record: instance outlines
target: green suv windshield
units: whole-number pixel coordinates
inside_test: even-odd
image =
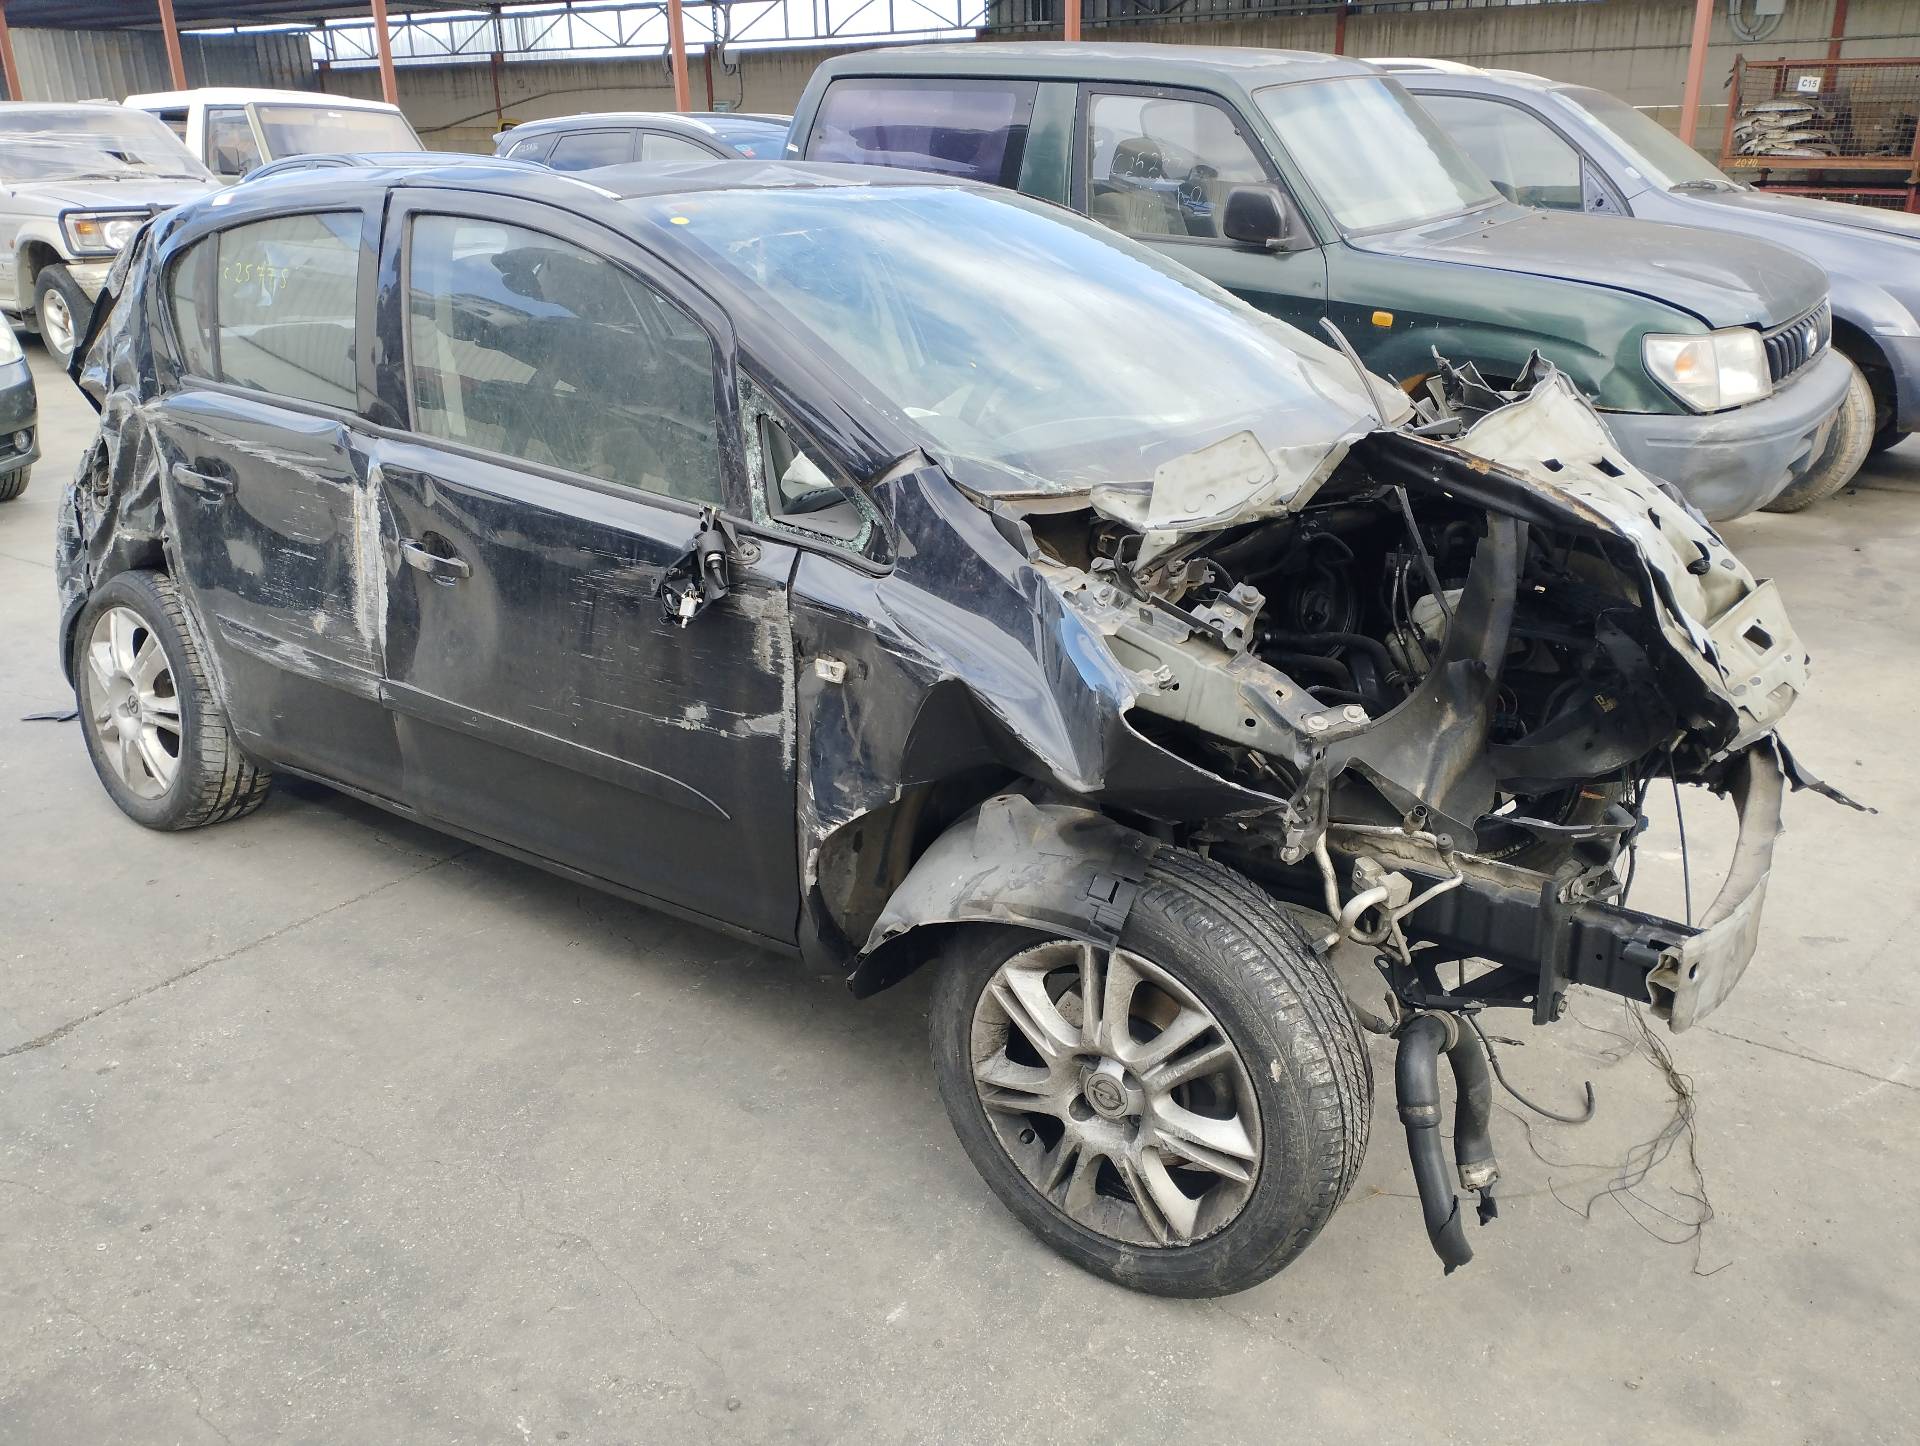
[[[1254,94],[1257,102],[1318,197],[1345,231],[1364,231],[1403,227],[1448,217],[1500,199],[1491,182],[1398,84],[1377,76],[1356,76],[1262,88]]]
[[[1561,100],[1579,110],[1597,128],[1610,136],[1649,180],[1664,188],[1715,183],[1731,189],[1736,184],[1690,145],[1639,110],[1607,93],[1583,87],[1564,87],[1554,92]]]
[[[789,318],[861,383],[910,418],[945,456],[985,462],[1003,474],[980,485],[1001,490],[1077,490],[1090,484],[1148,482],[1159,464],[1249,429],[1267,449],[1323,456],[1342,435],[1372,423],[1357,377],[1337,353],[1258,312],[1184,268],[1056,207],[1002,192],[927,186],[718,191],[635,201],[633,207],[673,248],[690,247],[760,306]]]

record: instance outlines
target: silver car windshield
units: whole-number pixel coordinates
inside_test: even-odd
[[[385,111],[293,104],[262,104],[255,109],[268,154],[271,158],[318,153],[358,153],[418,151],[424,147],[404,117]]]
[[[771,314],[784,315],[864,386],[913,420],[943,457],[975,459],[1006,475],[981,482],[990,489],[1055,491],[1150,480],[1159,464],[1249,429],[1267,449],[1331,447],[1339,437],[1374,423],[1354,370],[1333,350],[1261,314],[1184,268],[1056,207],[1001,192],[929,186],[846,187],[705,192],[630,203],[674,253],[690,248]]]
[[[1609,135],[1634,164],[1653,183],[1664,188],[1713,182],[1733,189],[1736,184],[1692,146],[1636,108],[1607,93],[1583,87],[1565,87],[1553,92],[1565,103],[1580,111],[1596,128]]]
[[[0,109],[0,180],[33,181],[82,178],[115,180],[138,176],[212,181],[211,175],[163,122],[145,112],[103,105]]]
[[[1488,178],[1397,83],[1380,76],[1357,76],[1262,88],[1254,97],[1315,193],[1346,231],[1367,231],[1409,226],[1445,218],[1501,199]]]

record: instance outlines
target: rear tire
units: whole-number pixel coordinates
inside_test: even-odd
[[[930,1010],[931,1043],[939,1091],[964,1149],[1003,1204],[1040,1239],[1078,1266],[1125,1286],[1161,1295],[1199,1298],[1239,1292],[1270,1278],[1306,1248],[1350,1190],[1366,1148],[1374,1088],[1369,1057],[1341,989],[1294,919],[1242,876],[1186,851],[1165,849],[1155,858],[1112,952],[1025,928],[980,925],[953,930]],[[1015,1020],[1036,987],[1054,995],[1052,1052],[1037,1052],[1029,1025]],[[1089,1042],[1081,996],[1088,991],[1109,1005]],[[1151,1051],[1163,1032],[1183,1040],[1160,1060]],[[1122,1037],[1105,1033],[1122,1000],[1127,1014]],[[1196,1124],[1214,1151],[1190,1152]]]
[[[1863,373],[1849,361],[1850,381],[1825,452],[1804,475],[1792,482],[1761,510],[1772,513],[1797,513],[1835,494],[1853,479],[1868,455],[1875,436],[1876,410],[1872,391]]]
[[[267,797],[272,776],[245,757],[233,735],[186,621],[183,605],[172,579],[158,572],[137,571],[117,574],[95,592],[81,612],[75,632],[72,667],[81,724],[93,766],[108,794],[127,815],[148,828],[174,832],[221,822],[253,812]]]
[[[33,469],[29,466],[0,474],[0,503],[16,499],[25,492]]]

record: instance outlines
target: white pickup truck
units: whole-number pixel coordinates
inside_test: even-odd
[[[401,111],[387,103],[307,91],[211,87],[131,96],[123,103],[161,118],[222,182],[233,183],[266,162],[301,154],[416,151],[425,147]]]

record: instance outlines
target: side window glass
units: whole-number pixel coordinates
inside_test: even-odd
[[[680,161],[701,161],[715,159],[712,152],[695,143],[680,137],[656,133],[642,133],[641,140],[642,146],[641,159],[651,162]]]
[[[210,379],[218,378],[214,349],[213,286],[210,282],[216,256],[217,237],[207,237],[196,243],[174,263],[167,290],[173,329],[177,340],[181,370],[187,374]]]
[[[152,112],[168,126],[181,141],[185,142],[188,132],[188,112],[183,108],[173,108]]]
[[[831,84],[817,114],[807,148],[808,160],[873,164],[925,171],[1003,186],[1016,184],[1036,87],[1030,82],[845,81]]]
[[[1119,94],[1093,96],[1089,108],[1087,199],[1091,218],[1131,236],[1218,238],[1227,195],[1234,186],[1267,183],[1267,172],[1226,111],[1212,104],[1175,99]]]
[[[724,498],[715,389],[716,355],[707,334],[691,317],[604,258],[542,233],[483,220],[423,215],[412,222],[408,256],[409,384],[416,430],[439,438],[685,500],[722,505]]]
[[[784,420],[777,405],[749,378],[742,378],[740,400],[755,521],[783,530],[827,539],[863,556],[879,559],[887,555],[886,539],[874,501],[839,475],[827,455],[803,433]]]
[[[227,108],[207,111],[205,141],[207,166],[219,176],[236,177],[244,175],[261,164],[262,159],[249,122],[243,110]]]
[[[560,137],[555,144],[548,162],[552,168],[561,171],[575,171],[622,163],[631,158],[635,133],[627,130],[600,130],[583,132]]]
[[[534,163],[544,163],[555,139],[549,135],[527,139],[511,146],[504,154],[508,157],[516,160]]]
[[[1487,174],[1504,197],[1527,206],[1575,211],[1583,210],[1581,159],[1573,147],[1546,124],[1528,112],[1503,102],[1461,96],[1425,95],[1418,101]]]
[[[214,292],[217,377],[236,385],[350,410],[356,409],[355,333],[362,220],[359,212],[288,216],[239,226],[218,233]]]

